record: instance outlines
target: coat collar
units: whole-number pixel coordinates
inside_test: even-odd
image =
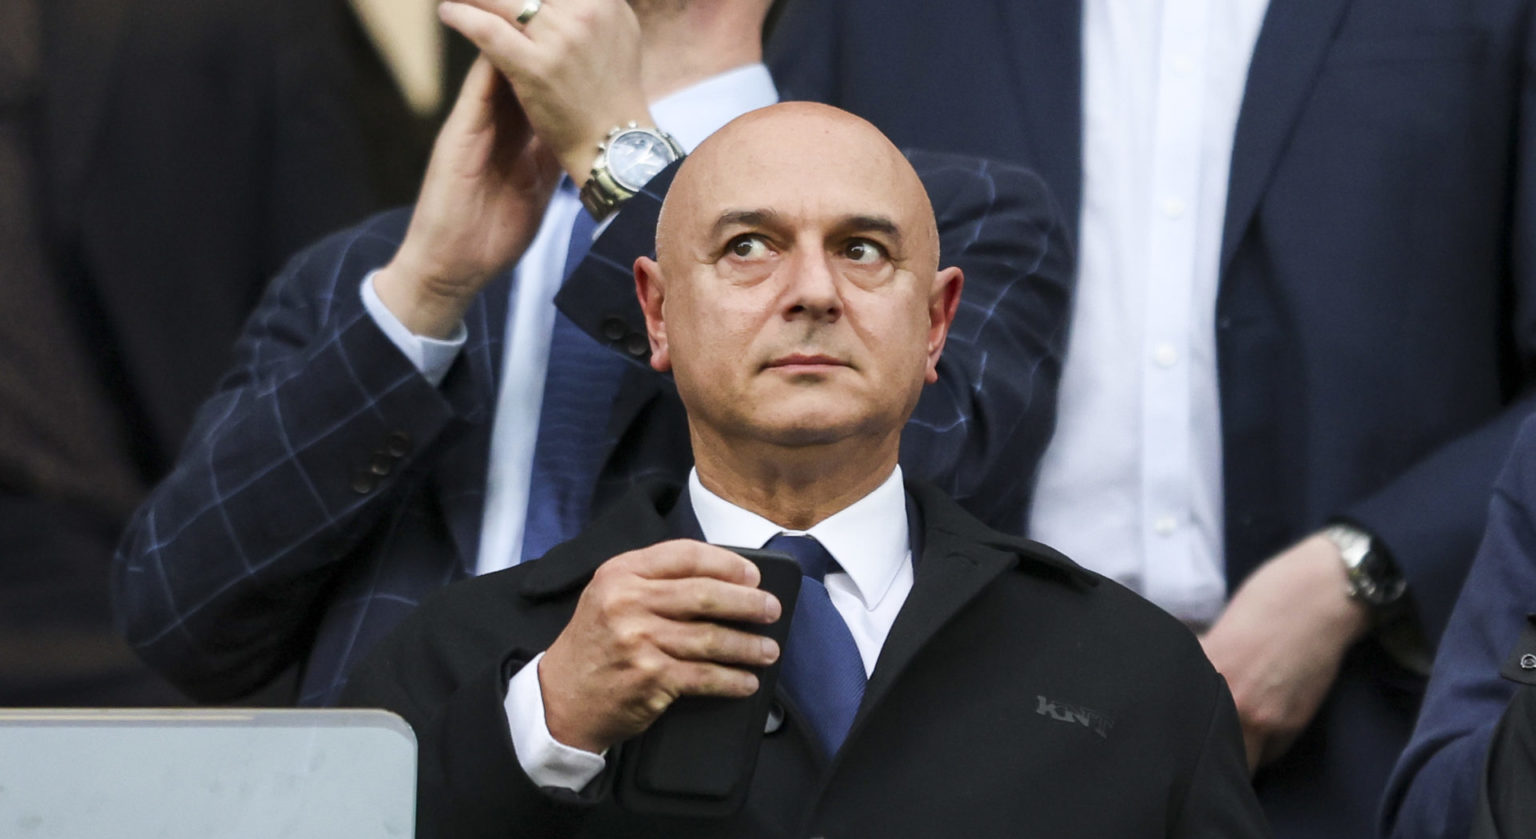
[[[997,574],[1011,566],[1074,586],[1096,586],[1099,577],[1044,545],[995,531],[982,524],[939,490],[921,481],[909,479],[905,487],[922,522],[922,554],[912,594],[891,632],[894,639],[899,629],[926,638],[923,628],[936,629]],[[530,565],[521,583],[521,593],[535,600],[559,596],[583,587],[601,563],[614,556],[671,538],[699,538],[698,526],[683,501],[686,497],[679,485],[665,482],[646,482],[627,494],[574,539],[554,548],[545,557]],[[881,667],[888,653],[882,650]]]
[[[1030,540],[1001,533],[982,524],[936,487],[909,479],[906,488],[923,522],[923,559],[915,569],[914,586],[887,637],[866,690],[861,717],[881,700],[923,646],[993,581],[1010,569],[1047,579],[1074,590],[1098,585],[1100,578],[1053,549]]]

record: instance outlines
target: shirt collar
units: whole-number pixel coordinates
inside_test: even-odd
[[[749,111],[777,103],[779,96],[765,65],[756,63],[741,66],[716,75],[672,93],[651,103],[649,109],[658,126],[667,132],[688,152],[728,122]]]
[[[789,531],[765,518],[725,500],[703,486],[694,468],[689,474],[689,494],[694,513],[707,541],[716,544],[759,548],[774,536],[782,533],[811,535],[823,545],[851,579],[866,609],[875,609],[885,597],[903,564],[911,561],[906,499],[901,470],[898,465],[882,484],[864,497],[805,531]]]

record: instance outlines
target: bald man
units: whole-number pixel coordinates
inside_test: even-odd
[[[961,270],[940,268],[934,217],[922,184],[898,151],[871,125],[827,106],[794,103],[752,112],[728,124],[684,163],[662,209],[656,261],[641,257],[633,267],[655,369],[675,375],[696,464],[685,485],[639,488],[580,535],[535,562],[449,587],[424,603],[353,675],[347,703],[395,709],[414,726],[421,744],[419,836],[1004,836],[1093,837],[1266,835],[1251,788],[1232,699],[1188,630],[1162,611],[1043,546],[988,529],[932,486],[905,478],[898,463],[902,428],[937,369],[965,282]],[[805,569],[767,730],[744,748],[757,756],[743,807],[728,815],[685,817],[632,812],[612,792],[617,755],[681,696],[749,698],[782,649],[744,627],[774,623],[785,606],[759,586],[757,566],[718,544],[824,553],[825,577]],[[807,662],[846,641],[858,676],[851,716],[839,716],[840,698],[806,692],[841,670],[836,656]]]
[[[273,283],[241,338],[234,366],[205,406],[175,469],[134,516],[113,569],[119,618],[136,651],[198,699],[227,701],[297,667],[299,704],[333,704],[362,655],[428,593],[455,579],[505,568],[576,535],[591,516],[647,476],[683,479],[691,463],[685,424],[672,382],[645,364],[649,349],[629,267],[654,248],[655,217],[670,171],[646,181],[677,145],[687,150],[733,117],[778,98],[759,59],[766,0],[555,0],[526,6],[513,0],[443,3],[441,16],[483,49],[439,138],[415,208],[370,219],[301,253]],[[954,346],[913,420],[904,461],[915,474],[940,483],[1000,529],[1021,528],[1031,485],[1028,474],[1050,433],[1071,271],[1063,229],[1040,179],[1023,169],[955,156],[914,154],[941,214],[945,252],[971,275],[975,301],[958,314]],[[626,199],[610,182],[645,184]],[[614,154],[597,152],[612,128]]]

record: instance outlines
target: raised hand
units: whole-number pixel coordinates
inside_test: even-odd
[[[532,241],[560,175],[558,162],[534,135],[530,122],[505,80],[488,60],[481,56],[470,70],[455,105],[438,137],[406,237],[391,263],[375,276],[375,288],[384,304],[415,334],[438,338],[449,338],[477,293],[496,275],[518,259]]]

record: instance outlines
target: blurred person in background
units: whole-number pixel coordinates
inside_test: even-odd
[[[380,3],[157,0],[8,0],[0,5],[0,490],[0,705],[167,705],[186,701],[139,664],[110,626],[107,568],[120,528],[150,486],[169,468],[193,414],[230,358],[229,348],[267,280],[284,257],[316,237],[372,209],[409,200],[423,167],[444,97],[428,88],[452,89],[466,48],[445,46],[440,34],[412,40],[389,35],[436,24],[430,1],[414,19],[364,13]]]
[[[1042,461],[1028,535],[1133,588],[1195,627],[1238,703],[1260,798],[1278,836],[1320,839],[1370,836],[1384,783],[1413,723],[1429,649],[1440,635],[1483,530],[1488,494],[1521,420],[1536,404],[1536,158],[1536,108],[1532,108],[1532,4],[1521,0],[1036,0],[792,0],[776,28],[768,59],[788,97],[824,100],[870,119],[897,142],[1016,160],[1039,170],[1068,211],[1080,254],[1056,434]]]

